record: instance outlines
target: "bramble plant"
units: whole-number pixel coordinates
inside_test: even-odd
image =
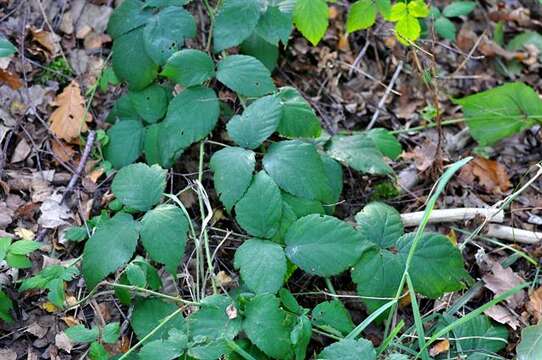
[[[110,190],[116,199],[82,227],[71,228],[64,234],[69,241],[84,242],[81,271],[90,299],[100,286],[112,287],[121,303],[131,307],[130,325],[138,340],[129,350],[115,359],[207,359],[368,359],[389,355],[391,359],[409,359],[397,350],[429,360],[428,345],[453,331],[456,338],[481,338],[457,341],[452,347],[455,356],[469,350],[497,352],[508,333],[475,311],[456,321],[454,312],[443,313],[434,328],[424,330],[416,295],[435,299],[446,293],[463,289],[473,281],[465,269],[462,254],[445,235],[424,231],[430,213],[449,180],[469,159],[453,164],[440,179],[427,203],[425,216],[416,233],[405,233],[399,213],[384,203],[372,202],[355,215],[356,225],[333,216],[343,188],[343,166],[365,174],[394,177],[391,162],[399,157],[403,149],[393,134],[382,128],[349,135],[326,135],[312,107],[293,86],[276,87],[270,72],[275,65],[279,41],[286,45],[294,24],[313,44],[319,41],[327,29],[328,9],[325,0],[288,1],[219,0],[215,10],[204,0],[210,21],[210,31],[204,50],[184,48],[185,40],[197,36],[196,20],[185,7],[187,0],[124,0],[111,16],[107,31],[113,39],[112,67],[105,69],[97,85],[101,92],[122,81],[129,90],[116,101],[108,117],[111,126],[99,141],[104,168],[115,171]],[[227,119],[227,144],[212,143],[223,148],[210,155],[209,166],[217,195],[227,213],[248,236],[235,250],[233,265],[240,275],[239,287],[226,292],[219,286],[207,231],[213,208],[202,184],[206,138],[212,135],[221,117]],[[422,0],[406,2],[354,2],[346,24],[349,32],[370,27],[379,11],[385,19],[396,22],[396,32],[403,43],[415,41],[421,33],[420,20],[430,12]],[[288,291],[289,278],[296,269],[321,278],[333,293],[331,277],[349,273],[369,316],[357,325],[338,296],[308,309],[302,296]],[[373,343],[359,336],[372,322],[381,322],[396,314],[398,303],[408,297],[415,317],[416,344],[375,348]],[[198,142],[200,147],[198,178],[186,191],[195,191],[199,200],[200,222],[193,220],[177,194],[165,194],[168,171],[189,147]],[[52,265],[22,283],[20,290],[47,289],[50,302],[61,308],[65,306],[64,285],[79,275],[75,266]],[[119,322],[87,328],[80,324],[65,331],[75,343],[90,343],[89,356],[92,360],[109,358],[106,344],[115,343],[120,333]],[[188,241],[193,242],[196,261],[186,267],[192,276],[185,297],[162,293],[161,266],[177,281]],[[222,90],[234,92],[242,110],[230,117],[217,93]],[[27,253],[6,241],[4,255],[23,263]],[[309,347],[315,334],[327,337],[322,347]],[[460,100],[467,116],[477,108],[467,99]],[[402,329],[404,323],[387,332],[388,345]],[[477,138],[475,120],[470,122],[471,132]],[[5,313],[0,291],[0,317]],[[492,136],[495,141],[506,135],[499,133]],[[229,50],[238,46],[240,53]]]

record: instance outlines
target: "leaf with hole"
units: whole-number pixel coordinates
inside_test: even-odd
[[[129,165],[121,169],[116,175],[112,183],[111,189],[114,195],[126,206],[143,212],[150,209],[159,202],[166,185],[166,171],[156,165],[150,166],[140,163]]]
[[[277,128],[281,117],[282,111],[280,100],[274,96],[266,96],[258,99],[245,108],[243,114],[234,116],[227,124],[228,134],[236,143],[242,147],[250,149],[254,149],[261,145]]]
[[[325,277],[337,275],[354,265],[361,255],[364,245],[359,233],[348,224],[334,217],[314,214],[299,219],[289,229],[285,237],[286,249],[286,254],[292,262],[308,273]]]
[[[156,14],[148,23],[145,27],[143,38],[145,51],[156,64],[160,65],[164,65],[167,61],[184,43],[185,39],[195,37],[196,33],[196,26],[195,21],[191,14],[181,7],[175,6],[171,6],[163,9]]]
[[[275,87],[269,71],[261,62],[252,56],[242,55],[230,55],[221,60],[217,66],[217,79],[222,83],[242,96],[253,97],[259,97],[275,91]]]
[[[273,180],[264,171],[260,171],[253,179],[252,183],[244,195],[235,206],[236,220],[243,229],[253,236],[263,238],[272,238],[278,231],[282,213],[282,199],[280,191],[278,187]]]
[[[170,57],[168,59],[161,73],[161,75],[168,78],[185,87],[189,87],[202,84],[213,77],[215,73],[215,67],[214,63],[207,53],[199,50],[191,49],[184,49],[175,53]]]
[[[255,239],[245,241],[236,251],[234,263],[235,268],[240,270],[241,277],[249,289],[253,291],[257,294],[264,293],[276,293],[282,286],[287,268],[285,255],[281,246],[270,241]]]
[[[130,260],[134,253],[136,248],[138,236],[137,224],[133,219],[131,215],[121,212],[110,219],[105,221],[98,226],[90,239],[85,244],[83,255],[83,259],[82,272],[88,288],[92,289],[102,280],[108,275],[115,271]],[[107,251],[107,256],[103,256],[105,251]]]
[[[147,212],[141,221],[141,229],[140,231],[141,241],[150,258],[165,265],[167,270],[171,274],[177,274],[176,270],[182,259],[187,239],[187,234],[189,226],[188,221],[184,213],[179,207],[171,205],[161,205]]]

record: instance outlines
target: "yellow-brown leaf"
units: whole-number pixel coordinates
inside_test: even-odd
[[[88,130],[86,123],[92,120],[91,115],[86,112],[84,99],[81,95],[80,87],[77,82],[72,81],[55,100],[55,105],[59,107],[51,114],[50,121],[50,130],[58,137],[70,143],[79,143],[79,137],[81,133]]]

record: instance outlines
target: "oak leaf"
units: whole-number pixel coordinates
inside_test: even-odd
[[[76,81],[72,81],[56,98],[54,103],[58,108],[51,114],[50,121],[50,130],[58,137],[67,141],[67,142],[76,144],[79,143],[79,137],[81,133],[88,130],[86,123],[92,120],[91,114],[86,111],[84,98],[82,97],[79,85]]]

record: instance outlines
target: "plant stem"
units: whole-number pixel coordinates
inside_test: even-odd
[[[144,342],[150,338],[161,328],[168,322],[181,312],[183,311],[183,308],[179,308],[174,312],[166,317],[162,322],[152,330],[137,343],[132,347],[117,360],[123,360],[127,358],[132,352],[141,346]]]
[[[127,285],[116,283],[104,282],[103,285],[110,286],[114,288],[119,288],[146,294],[158,297],[176,302],[181,303],[185,305],[199,306],[199,303],[183,299],[182,298],[164,294],[154,291],[139,287],[131,285]]]
[[[324,279],[327,287],[330,293],[334,294],[332,295],[337,295],[337,294],[333,285],[329,277],[327,277]]]
[[[226,340],[228,347],[229,347],[238,354],[242,357],[247,360],[256,360],[255,358],[243,349],[236,343],[232,340],[228,339]]]

